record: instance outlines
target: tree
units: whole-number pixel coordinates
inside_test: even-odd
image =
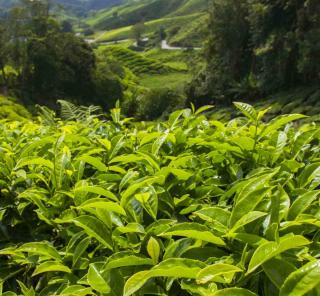
[[[140,22],[134,25],[133,26],[131,30],[133,38],[135,39],[138,44],[139,44],[140,41],[142,36],[146,29],[144,22]]]
[[[61,25],[62,29],[61,27],[62,32],[66,33],[70,33],[73,32],[73,27],[71,22],[67,20],[64,20]]]
[[[3,84],[3,91],[6,95],[8,88],[8,79],[7,74],[5,70],[6,65],[8,64],[10,51],[9,50],[9,41],[8,32],[4,22],[0,22],[0,74],[2,78]]]
[[[12,68],[15,75],[14,83],[10,87],[14,94],[26,103],[31,104],[44,104],[53,107],[58,99],[66,99],[81,104],[97,104],[112,107],[115,101],[122,98],[123,92],[120,75],[108,65],[98,66],[96,57],[90,45],[82,39],[75,36],[70,30],[71,24],[67,22],[59,23],[50,15],[49,2],[42,0],[34,1],[22,0],[22,5],[14,8],[10,12],[7,19],[0,23],[0,75],[2,84],[8,89],[8,78],[5,69],[9,64]]]
[[[28,40],[28,59],[32,70],[27,73],[25,83],[23,87],[31,100],[40,103],[45,99],[49,104],[53,104],[58,98],[69,98],[81,102],[85,102],[92,92],[93,82],[93,75],[95,67],[95,59],[91,48],[83,41],[75,36],[71,33],[60,33],[52,32],[42,39],[35,38]]]
[[[158,33],[159,31],[159,36],[160,40],[165,40],[167,36],[165,29],[165,28],[164,26],[160,26],[159,30]]]
[[[206,69],[197,76],[189,90],[189,94],[196,103],[208,103],[206,98],[222,103],[229,102],[234,99],[243,99],[243,97],[249,97],[253,99],[282,90],[298,86],[305,86],[319,83],[320,75],[320,49],[318,40],[320,39],[320,2],[316,0],[280,0],[276,1],[262,0],[211,0],[209,11],[210,16],[208,25],[209,39],[206,55],[207,65]]]

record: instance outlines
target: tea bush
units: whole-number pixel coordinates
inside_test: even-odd
[[[66,119],[61,121],[45,108],[39,121],[1,123],[0,130],[1,245],[0,256],[0,272],[2,295],[64,295],[202,295],[229,296],[272,295],[320,295],[320,231],[319,187],[320,183],[320,128],[314,124],[295,124],[305,116],[296,114],[283,115],[264,123],[263,118],[268,109],[258,111],[246,104],[234,103],[243,115],[226,123],[209,119],[203,114],[212,107],[192,108],[174,112],[166,122],[134,123],[130,119],[121,117],[119,108],[112,109],[110,121],[81,109],[70,108],[61,113]]]
[[[0,95],[0,119],[3,120],[3,119],[11,121],[17,120],[21,120],[30,119],[31,115],[21,104],[17,103],[14,99],[5,97]]]

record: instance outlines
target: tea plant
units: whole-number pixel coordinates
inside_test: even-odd
[[[208,119],[203,113],[212,107],[206,106],[196,111],[192,108],[174,112],[166,122],[133,124],[131,119],[122,118],[118,107],[111,111],[112,121],[93,116],[73,116],[71,120],[61,121],[45,109],[39,121],[2,123],[0,130],[1,245],[0,256],[0,272],[2,295],[62,295],[126,295],[228,295],[232,296],[269,295],[320,295],[320,210],[319,205],[320,165],[320,128],[314,124],[295,124],[305,116],[296,114],[282,115],[266,123],[262,120],[268,109],[259,111],[247,104],[234,103],[243,115],[226,123]]]

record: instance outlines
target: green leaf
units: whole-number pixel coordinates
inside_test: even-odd
[[[195,115],[198,115],[206,111],[210,110],[214,108],[214,106],[210,105],[207,105],[203,106],[196,110]]]
[[[162,262],[154,267],[148,271],[142,271],[135,274],[128,279],[125,285],[124,290],[124,296],[129,296],[137,291],[150,279],[154,277],[165,277],[182,278],[186,278],[195,279],[198,273],[201,269],[205,267],[205,264],[199,261],[188,259],[184,259],[181,258],[177,259],[168,259]]]
[[[148,133],[143,133],[143,136],[140,142],[140,146],[142,146],[148,143],[149,143],[155,139],[159,138],[161,134],[160,132],[152,132]]]
[[[197,275],[197,282],[200,284],[204,284],[210,281],[214,281],[221,276],[226,276],[224,275],[232,276],[236,273],[239,272],[243,272],[241,271],[243,270],[236,266],[228,264],[220,263],[219,263],[212,265],[208,266],[200,271]]]
[[[149,255],[152,259],[154,264],[157,264],[159,259],[160,253],[160,246],[157,240],[152,237],[151,237],[148,242],[147,247],[147,251]]]
[[[165,168],[168,172],[169,173],[173,174],[178,180],[185,181],[187,180],[194,175],[194,174],[182,169],[172,168],[173,167],[168,167],[166,168]]]
[[[129,223],[125,226],[123,226],[117,227],[117,228],[114,233],[139,233],[144,234],[145,232],[144,228],[141,224],[137,223]]]
[[[91,240],[91,238],[89,237],[85,237],[87,238],[82,239],[76,247],[73,256],[73,266],[76,266],[79,261],[81,257],[84,253],[90,244]]]
[[[253,121],[256,121],[257,119],[257,113],[255,109],[250,105],[245,103],[237,102],[232,103],[235,105],[237,109],[238,109],[249,119]]]
[[[142,156],[145,161],[149,163],[152,168],[156,170],[154,171],[159,171],[160,169],[160,167],[156,160],[155,161],[154,156],[148,155],[150,154],[139,152],[137,152],[138,154]]]
[[[128,171],[125,176],[123,176],[119,185],[119,191],[123,191],[122,190],[125,186],[129,184],[130,181],[136,179],[139,175],[140,174],[136,171]]]
[[[233,208],[230,219],[230,226],[234,228],[235,225],[241,218],[249,213],[255,209],[257,205],[261,202],[266,195],[271,189],[272,188],[265,187],[267,188],[263,188],[252,191],[251,193],[240,200],[238,200]]]
[[[249,212],[254,210],[264,197],[273,187],[268,186],[270,179],[279,171],[279,167],[271,171],[248,179],[243,182],[240,182],[235,185],[229,190],[229,194],[231,194],[238,191],[239,192],[236,199],[236,203],[232,211],[230,219],[230,226],[233,227],[236,222]]]
[[[25,286],[24,283],[23,283],[18,280],[17,281],[20,287],[21,291],[22,292],[24,296],[34,296],[36,295],[34,290],[32,286],[30,289]],[[1,294],[2,296],[2,291]]]
[[[43,158],[37,157],[28,157],[20,159],[16,166],[16,169],[22,168],[22,167],[31,165],[35,165],[44,166],[50,169],[51,170],[53,170],[54,166],[54,164],[49,160]]]
[[[304,118],[308,117],[307,116],[299,114],[291,114],[287,115],[281,115],[271,120],[265,127],[260,134],[260,137],[263,137],[270,134],[272,132],[276,131],[283,126],[290,122]]]
[[[84,155],[80,157],[79,156],[78,160],[85,162],[89,164],[98,170],[102,172],[106,172],[108,171],[108,167],[103,163],[102,162],[102,161],[97,158],[88,155]]]
[[[318,191],[313,191],[307,192],[297,198],[293,203],[289,209],[288,214],[288,220],[293,220],[295,219],[309,207],[313,201],[317,199],[318,195],[320,194],[320,190],[316,190]]]
[[[102,187],[98,186],[95,186],[91,185],[93,186],[80,186],[75,188],[75,194],[80,193],[84,193],[82,192],[89,193],[94,193],[99,195],[104,196],[114,201],[118,201],[118,199],[111,191],[107,190]]]
[[[111,235],[110,231],[105,224],[98,219],[94,217],[87,215],[83,215],[73,219],[72,222],[78,226],[84,229],[85,232],[90,236],[98,240],[101,244],[110,249],[113,250],[113,243],[111,239]]]
[[[32,277],[42,273],[51,272],[60,272],[71,273],[71,270],[66,266],[61,263],[54,261],[47,261],[43,263],[42,263],[38,266],[36,268],[32,275]]]
[[[289,275],[290,274],[296,270],[296,268],[286,260],[281,258],[273,258],[265,262],[262,266],[264,271],[275,286],[279,289],[280,289],[286,279]]]
[[[318,261],[313,261],[306,264],[299,269],[289,275],[289,276],[284,283],[280,290],[280,296],[300,296],[305,295],[312,290],[317,287],[320,283],[320,260],[316,260]]]
[[[210,222],[212,222],[217,221],[226,226],[227,226],[228,222],[230,218],[231,213],[228,211],[222,208],[218,207],[207,207],[193,213],[193,215],[195,215],[202,219],[203,220]]]
[[[305,132],[298,136],[295,142],[294,143],[292,151],[293,159],[296,159],[299,154],[303,149],[304,146],[314,139],[315,135],[319,132],[319,129],[314,129]]]
[[[90,199],[86,201],[76,208],[83,209],[90,209],[94,208],[99,209],[103,209],[126,216],[126,212],[125,211],[121,206],[116,203],[107,201],[101,198],[93,198],[95,199]]]
[[[320,181],[320,163],[318,162],[314,163],[313,163],[305,167],[302,172],[297,179],[298,183],[300,188],[304,188],[308,186],[306,185],[310,185],[307,187],[310,189],[313,189],[319,185]],[[311,188],[310,187],[311,184]]]
[[[258,246],[269,241],[257,235],[246,233],[230,233],[229,236],[233,238],[251,246]]]
[[[149,191],[137,194],[135,194],[135,198],[142,206],[151,217],[155,220],[157,219],[158,205],[158,198],[156,192],[152,186],[149,186]]]
[[[225,245],[224,241],[220,238],[214,235],[206,226],[196,223],[180,223],[182,224],[177,224],[171,227],[166,231],[160,235],[165,237],[168,236],[180,236],[190,238],[197,239],[208,242],[218,245],[223,246]]]
[[[87,278],[88,282],[92,288],[100,293],[106,294],[111,292],[111,289],[108,283],[104,278],[99,268],[99,264],[90,264],[89,270],[88,271]]]
[[[55,259],[59,261],[61,260],[61,257],[58,252],[50,243],[46,242],[34,242],[32,243],[28,243],[24,244],[18,248],[18,251],[23,252],[25,252],[38,255],[49,257],[53,259]]]
[[[135,192],[139,189],[141,189],[149,185],[151,185],[155,183],[158,183],[162,181],[162,178],[158,176],[154,177],[148,177],[138,182],[136,182],[128,187],[121,195],[122,195],[121,200],[121,206],[125,207],[127,204],[128,199],[133,196]]]
[[[60,296],[84,296],[91,295],[93,294],[91,288],[85,287],[81,285],[71,285],[64,289],[59,295]]]
[[[123,164],[132,163],[130,162],[135,163],[139,162],[144,159],[142,158],[144,157],[133,154],[126,154],[128,155],[124,155],[118,156],[110,160],[109,163],[110,164],[119,162],[120,163],[123,165]]]
[[[171,130],[175,128],[180,119],[184,112],[184,110],[178,110],[170,114],[168,121],[168,123],[170,127]]]
[[[212,295],[215,296],[255,296],[258,295],[246,289],[240,288],[227,288],[225,289],[219,290]]]
[[[167,131],[162,135],[153,143],[152,148],[152,154],[156,156],[157,154],[158,156],[159,151],[164,143],[168,137],[169,131]]]
[[[252,211],[246,214],[238,220],[230,230],[230,233],[235,232],[240,228],[258,219],[267,215],[267,213],[265,213],[257,211]]]
[[[261,245],[256,249],[250,261],[247,273],[251,273],[261,265],[270,259],[290,249],[298,248],[307,245],[311,242],[302,236],[298,235],[288,235],[290,236],[280,238],[279,243],[273,242],[268,242]]]
[[[147,258],[139,254],[136,254],[132,252],[128,251],[122,251],[124,252],[119,252],[114,254],[109,257],[105,266],[104,265],[104,270],[107,270],[121,267],[134,266],[153,265],[153,261],[149,258]]]

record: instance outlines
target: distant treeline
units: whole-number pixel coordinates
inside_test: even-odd
[[[119,77],[111,71],[108,63],[98,64],[96,57],[91,47],[83,40],[75,36],[71,24],[65,21],[60,23],[50,16],[50,10],[47,1],[22,1],[20,6],[12,8],[7,16],[0,19],[0,89],[3,93],[12,95],[21,99],[24,103],[32,105],[37,103],[53,106],[57,99],[64,98],[78,103],[97,104],[102,104],[106,107],[113,106],[115,101],[123,96]]]
[[[200,105],[209,101],[213,101],[217,103],[228,103],[231,99],[244,98],[256,99],[268,94],[298,86],[311,85],[320,85],[320,0],[241,0],[210,0],[210,19],[208,27],[208,45],[206,54],[207,68],[199,73],[189,90],[189,98]]]

